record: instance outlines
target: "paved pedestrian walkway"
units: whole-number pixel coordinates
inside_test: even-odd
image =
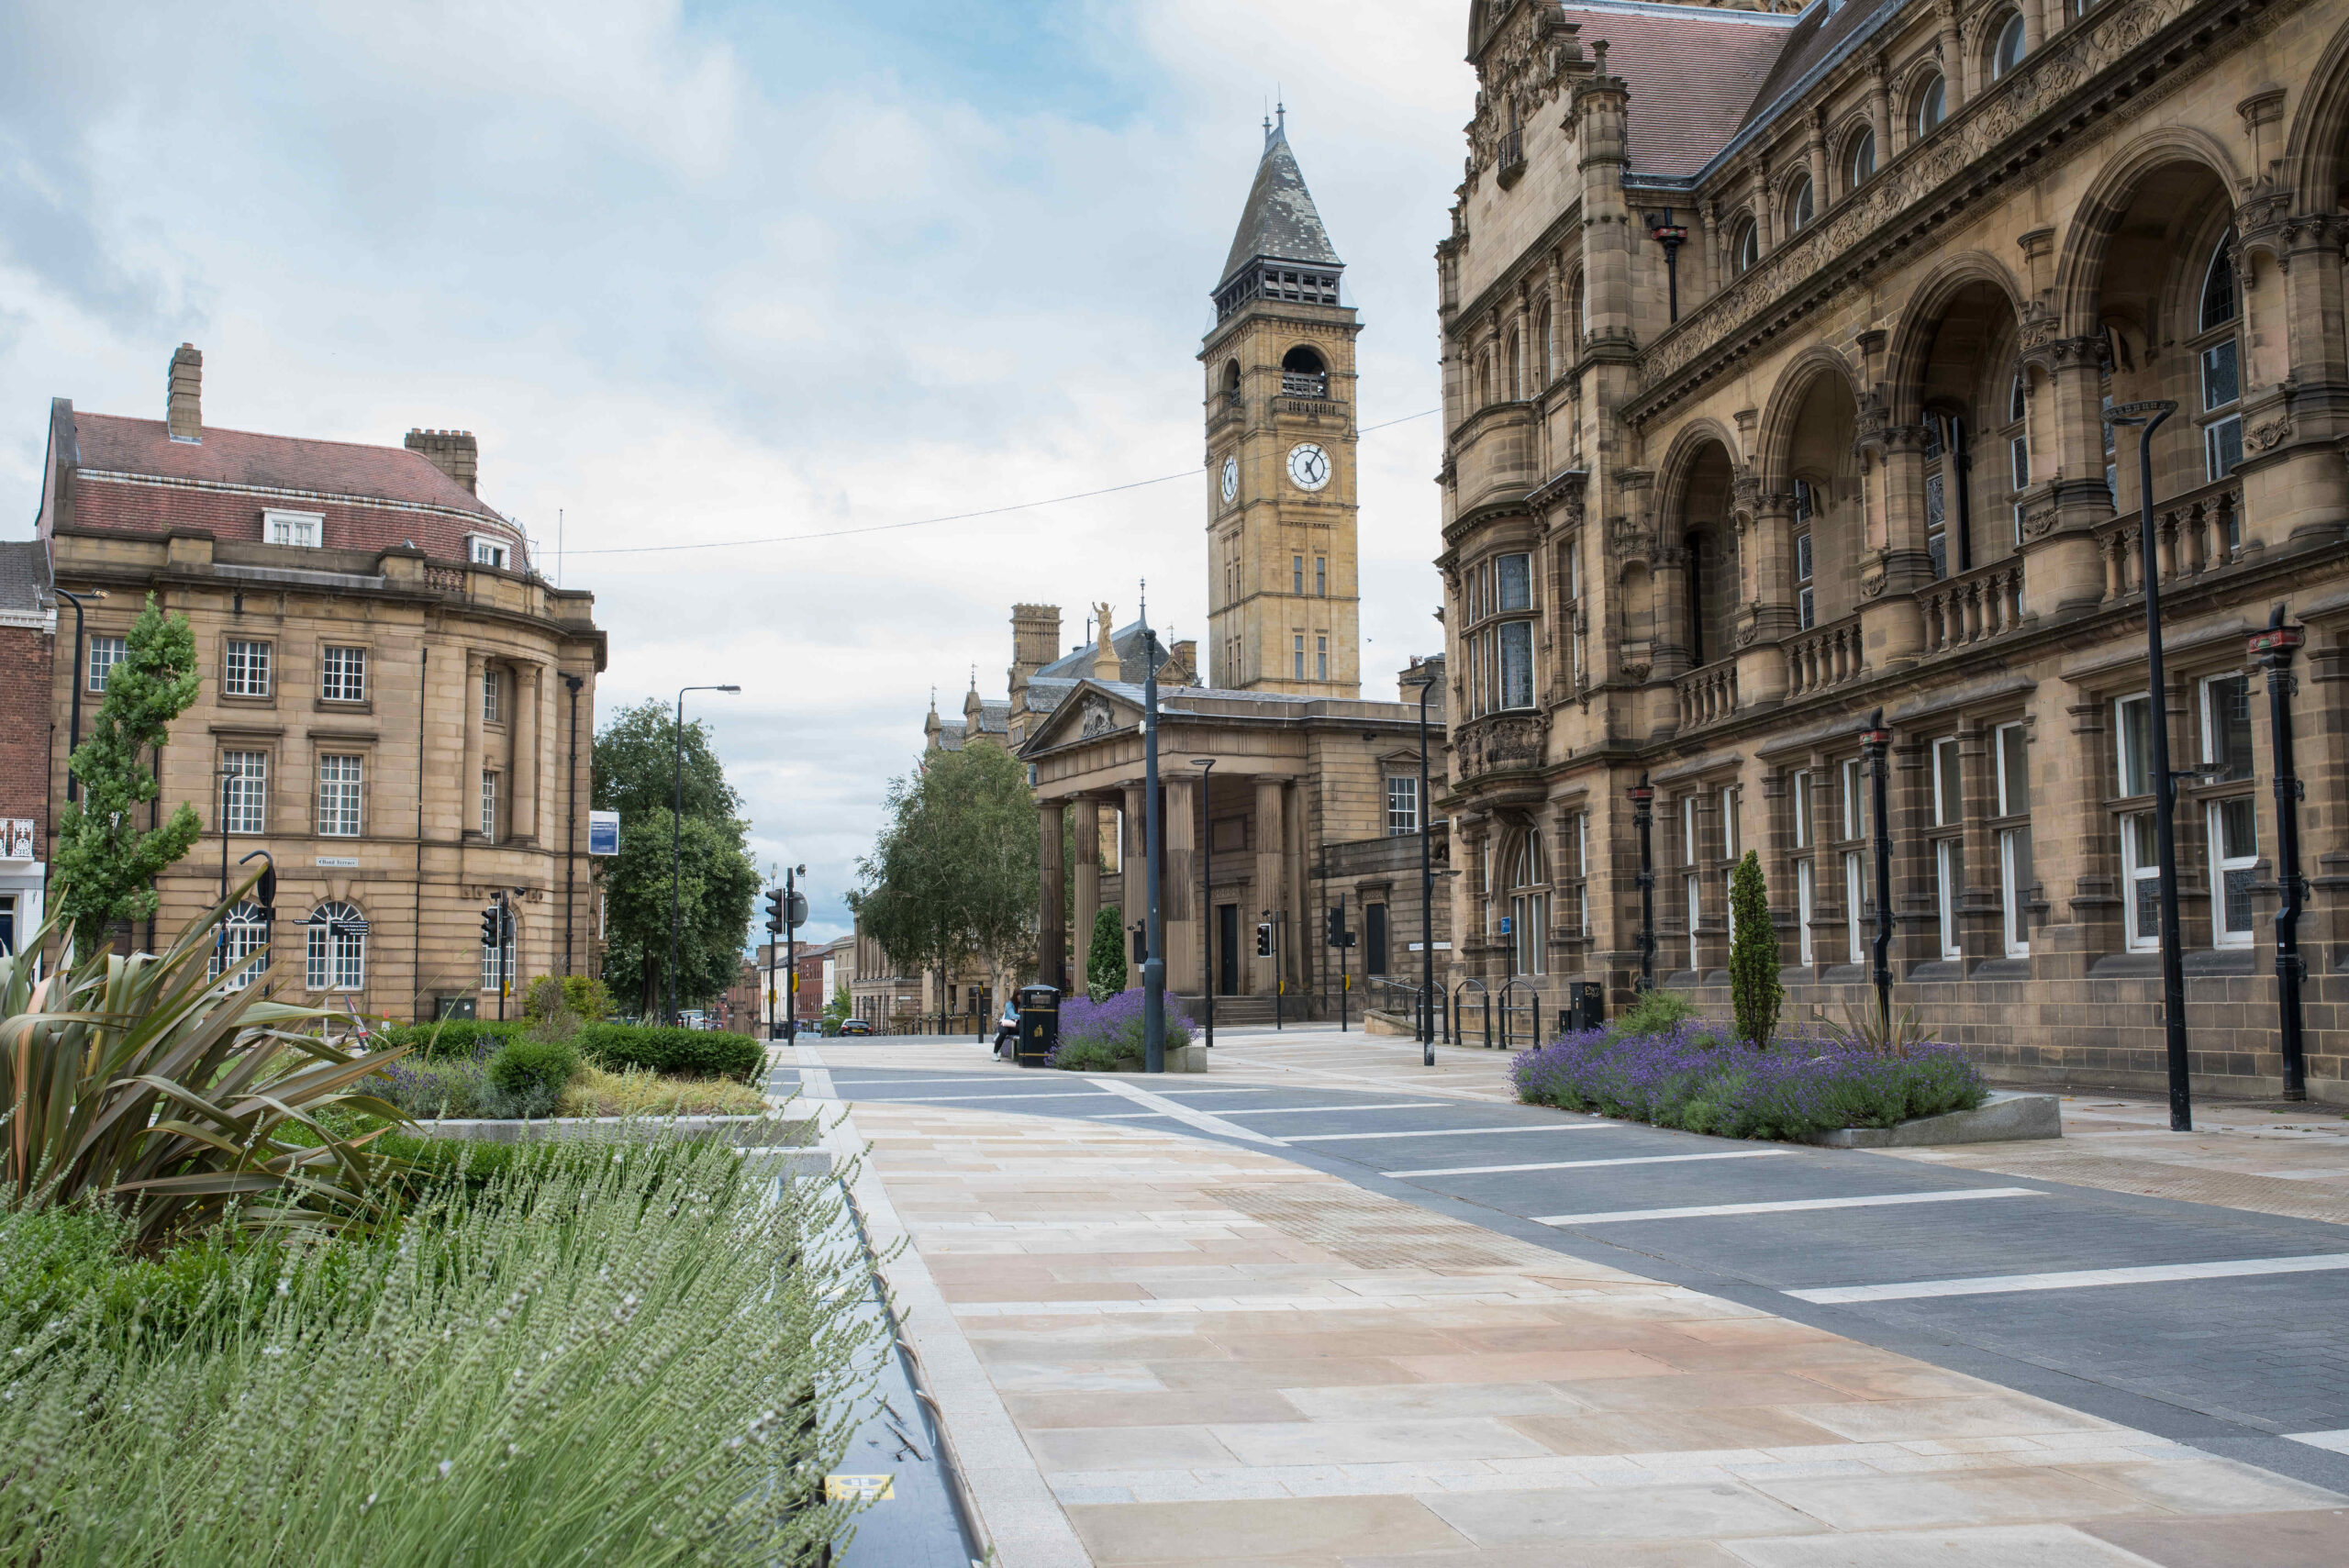
[[[1819,1317],[1912,1308],[1826,1307],[1803,1323],[1752,1304],[1789,1294],[1690,1290],[1633,1251],[1593,1261],[1372,1190],[1380,1184],[1299,1162],[1369,1147],[1421,1185],[1459,1186],[1453,1132],[1416,1125],[1479,1123],[1483,1140],[1548,1180],[1721,1171],[1764,1157],[1783,1191],[1809,1191],[1798,1155],[1579,1120],[1540,1137],[1540,1113],[1510,1110],[1499,1052],[1444,1051],[1431,1073],[1410,1042],[1286,1030],[1280,1039],[1226,1035],[1209,1079],[1082,1079],[1005,1072],[973,1046],[829,1041],[791,1054],[806,1093],[857,1100],[846,1136],[874,1140],[863,1186],[880,1240],[907,1235],[899,1290],[1007,1563],[1508,1564],[1870,1564],[1911,1556],[1959,1564],[2336,1563],[2349,1556],[2349,1505],[2334,1494],[2131,1427],[1898,1353],[1904,1343],[1947,1361],[1947,1344],[1902,1330],[1867,1344],[1818,1326]],[[2013,1207],[1940,1200],[2002,1192],[1928,1175],[1878,1182],[1855,1217],[1918,1215]],[[1556,1216],[1603,1235],[1649,1236],[1662,1209]],[[1609,1158],[1573,1162],[1556,1148],[1578,1126],[1604,1134]],[[2076,1289],[1984,1303],[2085,1310]],[[1819,1210],[1843,1199],[1709,1207]],[[1843,1164],[1890,1175],[1900,1167],[1854,1154]]]

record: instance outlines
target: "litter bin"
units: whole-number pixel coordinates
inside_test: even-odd
[[[1605,992],[1602,984],[1595,982],[1569,983],[1564,1028],[1570,1030],[1600,1028],[1605,1022]]]
[[[1057,1044],[1059,1025],[1059,992],[1052,986],[1038,984],[1019,988],[1016,994],[1019,1025],[1012,1048],[1015,1064],[1025,1067],[1043,1066]]]

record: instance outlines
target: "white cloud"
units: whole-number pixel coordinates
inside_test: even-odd
[[[940,44],[944,19],[827,6],[690,13],[676,3],[179,8],[37,0],[16,7],[22,45],[0,61],[0,476],[30,518],[49,397],[114,413],[159,414],[165,358],[183,338],[206,350],[206,418],[226,425],[389,443],[412,424],[464,426],[482,439],[484,497],[524,520],[550,570],[560,508],[569,585],[593,587],[613,649],[602,711],[706,680],[740,681],[746,693],[701,706],[751,806],[760,859],[809,862],[818,922],[833,921],[888,778],[913,762],[930,686],[951,714],[971,678],[1000,695],[1013,601],[1059,601],[1070,642],[1097,597],[1128,614],[1146,576],[1155,618],[1189,637],[1205,628],[1202,485],[1188,480],[973,521],[748,550],[591,556],[589,549],[815,532],[977,510],[1195,470],[1200,460],[1198,334],[1255,159],[1260,99],[1286,93],[1291,135],[1361,307],[1364,423],[1436,405],[1432,266],[1474,86],[1459,58],[1460,8],[1397,0],[1330,10],[1218,0],[1075,0],[1039,19],[1007,6]],[[1436,419],[1370,434],[1362,447],[1365,688],[1436,641]]]

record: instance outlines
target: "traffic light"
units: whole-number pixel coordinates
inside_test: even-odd
[[[793,929],[808,922],[808,900],[804,893],[795,891],[790,894],[788,915],[788,927]]]
[[[779,888],[767,894],[767,929],[770,932],[778,933],[784,929],[784,893]]]
[[[501,902],[499,906],[501,945],[511,945],[515,940],[517,930],[517,918],[511,905]]]
[[[481,916],[482,946],[486,949],[497,949],[503,946],[503,906],[494,903],[484,908]]]
[[[1260,923],[1256,928],[1256,945],[1255,951],[1258,956],[1272,956],[1272,926],[1268,923]]]
[[[1331,907],[1326,911],[1326,936],[1327,945],[1337,948],[1347,946],[1342,908]]]

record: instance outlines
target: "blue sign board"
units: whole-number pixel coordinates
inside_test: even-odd
[[[612,811],[590,810],[588,826],[588,852],[594,856],[616,856],[619,849],[619,814]]]

